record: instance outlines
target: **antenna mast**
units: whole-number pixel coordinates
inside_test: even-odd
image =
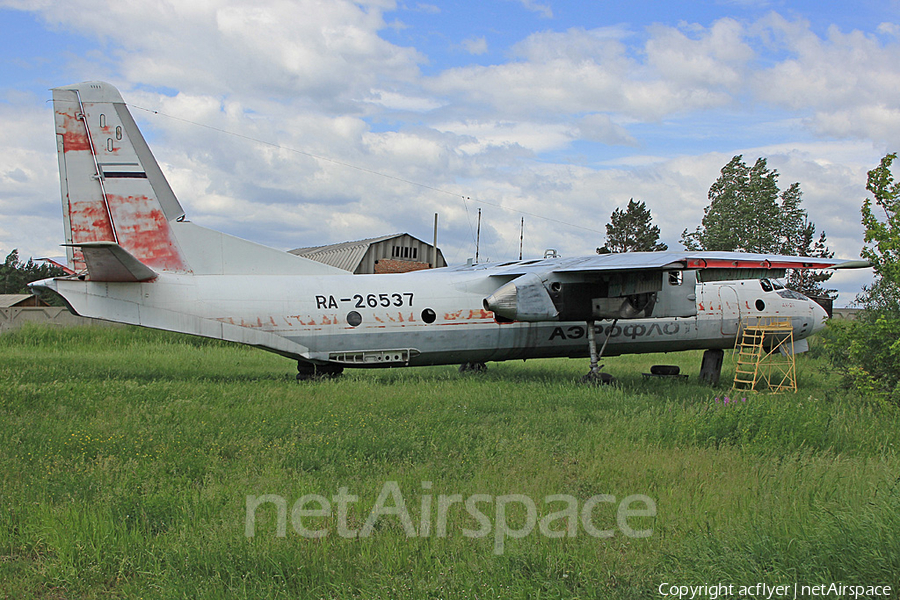
[[[438,268],[438,248],[437,244],[438,232],[438,213],[435,213],[434,218],[433,248],[432,249],[432,263],[431,268]]]
[[[477,225],[476,242],[476,246],[475,263],[477,264],[479,260],[480,237],[481,221],[481,208],[479,208],[478,211]]]
[[[519,260],[521,261],[523,258],[523,249],[524,227],[524,217],[521,218],[520,235],[520,243]]]

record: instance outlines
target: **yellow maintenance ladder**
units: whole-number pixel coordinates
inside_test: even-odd
[[[764,382],[766,387],[773,392],[788,390],[797,391],[793,331],[791,320],[777,317],[758,317],[743,319],[738,330],[734,354],[735,374],[733,389],[742,389],[757,390],[757,385]]]

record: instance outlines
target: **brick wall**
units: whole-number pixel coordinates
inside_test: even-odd
[[[375,262],[375,274],[390,273],[399,273],[429,269],[429,264],[425,263],[405,260],[380,259]]]

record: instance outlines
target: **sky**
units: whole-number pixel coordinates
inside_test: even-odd
[[[670,249],[681,249],[681,234],[701,223],[709,189],[726,163],[739,153],[749,165],[761,156],[778,174],[781,189],[799,181],[805,208],[838,258],[857,258],[863,244],[860,214],[868,171],[900,142],[900,1],[695,0],[690,2],[529,0],[431,1],[345,0],[66,0],[0,0],[0,256],[18,247],[21,257],[61,256],[62,222],[49,88],[90,80],[108,81],[120,89],[187,214],[193,222],[284,250],[405,232],[430,242],[435,212],[439,214],[439,245],[452,265],[474,256],[478,210],[482,212],[479,254],[483,261],[517,258],[523,217],[525,258],[540,257],[550,247],[564,256],[588,255],[605,242],[605,226],[612,212],[634,199],[645,202]],[[837,306],[847,305],[871,278],[869,270],[837,274],[829,283],[840,291]]]

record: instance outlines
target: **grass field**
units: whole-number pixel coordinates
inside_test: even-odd
[[[696,383],[700,352],[608,358],[605,369],[618,376],[619,386],[586,389],[575,382],[588,366],[578,359],[491,364],[486,374],[459,375],[454,367],[348,372],[340,380],[296,383],[292,361],[257,350],[138,329],[31,329],[0,335],[0,598],[660,598],[659,585],[733,585],[732,598],[742,585],[890,585],[900,589],[900,411],[858,399],[841,390],[823,359],[805,355],[798,363],[800,394],[736,394]],[[626,526],[651,535],[631,538],[618,522],[624,498],[637,495],[655,503],[655,515],[630,514]],[[686,382],[646,380],[640,375],[655,363],[677,364],[692,377]],[[589,523],[607,537],[594,537],[565,501],[544,502],[548,496],[565,496],[588,510]],[[248,502],[282,498],[287,511],[286,531],[279,536],[279,502],[261,502],[248,524]],[[342,518],[337,511],[340,493],[358,496]],[[311,493],[332,502],[330,517],[321,502],[297,502]],[[400,493],[414,530],[397,513]],[[317,539],[297,532],[297,526],[328,534]],[[438,505],[455,495],[462,499],[439,514]],[[376,505],[386,510],[365,530]],[[341,536],[341,527],[361,532],[354,539]],[[549,520],[545,533],[529,519]],[[629,506],[651,512],[645,501]],[[502,522],[511,533],[497,538]]]

